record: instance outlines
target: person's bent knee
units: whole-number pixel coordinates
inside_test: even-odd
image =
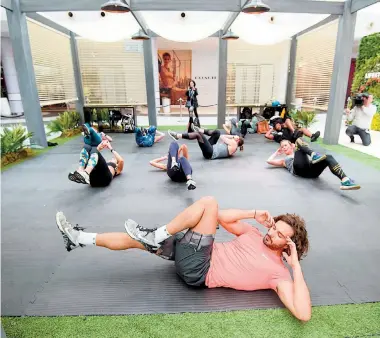
[[[218,203],[215,197],[211,196],[206,196],[204,197],[203,197],[199,200],[202,202],[209,205],[217,205]]]
[[[369,146],[371,144],[371,140],[363,140],[362,142],[363,146]]]

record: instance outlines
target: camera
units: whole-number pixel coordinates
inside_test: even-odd
[[[362,94],[358,94],[354,97],[353,101],[353,105],[358,107],[362,107],[364,105],[364,101],[363,96]]]

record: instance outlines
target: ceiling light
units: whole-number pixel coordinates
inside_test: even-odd
[[[125,0],[111,0],[102,5],[101,10],[106,12],[115,13],[123,13],[130,12],[130,8],[128,4],[127,4]]]
[[[257,0],[252,0],[246,4],[242,9],[242,12],[248,14],[261,14],[270,11],[270,7],[261,1]]]
[[[151,38],[141,30],[138,31],[138,32],[132,35],[131,39],[134,40],[148,40]]]
[[[230,30],[226,32],[222,37],[223,40],[235,40],[239,39],[239,36],[234,33]]]

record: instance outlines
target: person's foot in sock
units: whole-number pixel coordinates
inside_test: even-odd
[[[169,130],[168,129],[168,134],[173,140],[177,141],[179,139],[177,133],[173,131]]]
[[[187,186],[187,189],[190,190],[195,190],[196,188],[196,182],[191,179],[190,179],[186,182]]]
[[[144,245],[149,252],[153,252],[157,251],[160,247],[163,241],[171,236],[167,233],[163,232],[161,228],[159,228],[159,232],[157,237],[157,229],[151,229],[145,228],[141,226],[133,220],[129,219],[125,223],[125,229],[129,236],[133,239],[139,242]]]
[[[343,190],[357,190],[361,188],[360,185],[356,184],[354,180],[353,180],[348,177],[346,177],[342,179],[340,189]]]
[[[311,139],[310,137],[311,141],[311,142],[315,142],[319,137],[320,136],[320,132],[318,130],[316,133],[312,134]]]
[[[313,152],[311,156],[312,163],[315,164],[325,159],[326,159],[326,155],[323,155],[316,152]]]

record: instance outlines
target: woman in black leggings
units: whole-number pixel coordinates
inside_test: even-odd
[[[77,183],[88,184],[92,187],[105,187],[109,185],[114,177],[120,175],[124,166],[124,160],[112,147],[108,140],[99,144],[95,152],[90,145],[85,144],[80,154],[79,168],[74,172],[69,173],[68,178],[72,181]],[[108,163],[100,153],[100,151],[107,147],[112,153],[114,157]]]
[[[279,149],[272,155],[268,158],[267,163],[278,167],[285,167],[291,174],[306,178],[318,178],[327,167],[329,167],[330,171],[341,180],[341,190],[355,190],[360,189],[360,186],[358,185],[344,173],[340,165],[332,155],[322,155],[309,148],[308,144],[300,138],[293,144],[287,140],[281,141]],[[286,155],[285,159],[276,159],[277,156],[282,154]]]
[[[195,132],[179,134],[175,132],[169,130],[168,133],[172,138],[176,140],[181,139],[197,140],[202,152],[205,159],[211,159],[211,160],[231,157],[234,155],[239,147],[242,152],[244,141],[241,137],[232,135],[221,135],[219,130],[215,130],[213,131],[199,128],[193,125],[192,126],[193,131]],[[209,136],[208,140],[205,135]],[[220,140],[222,142],[217,142]]]
[[[192,168],[188,160],[189,156],[187,146],[183,145],[179,147],[178,143],[173,141],[170,145],[168,155],[163,157],[152,160],[150,164],[155,167],[166,171],[168,176],[172,181],[181,183],[186,182],[188,190],[192,190],[196,189],[196,182],[192,180]],[[159,163],[167,159],[167,164]]]

